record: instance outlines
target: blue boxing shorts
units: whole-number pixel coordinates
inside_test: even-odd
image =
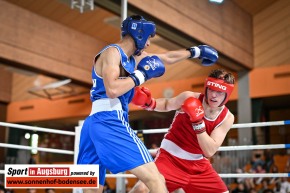
[[[122,110],[113,110],[111,111],[101,111],[90,115],[84,122],[81,132],[77,164],[99,164],[99,183],[103,186],[105,182],[106,168],[113,173],[117,173],[130,170],[146,163],[153,161],[152,157],[142,141],[137,136],[128,123],[128,114]]]

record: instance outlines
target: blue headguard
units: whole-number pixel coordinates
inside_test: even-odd
[[[141,50],[144,49],[145,45],[147,41],[150,36],[152,37],[154,36],[156,32],[156,28],[155,24],[151,21],[149,21],[145,20],[142,16],[136,15],[126,18],[122,23],[121,29],[122,31],[122,37],[123,37],[128,34],[134,39],[135,45],[137,49],[134,54],[135,55],[139,55],[141,54]]]

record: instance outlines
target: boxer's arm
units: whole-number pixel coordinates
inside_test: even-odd
[[[185,49],[187,50],[182,49],[173,51],[169,51],[161,54],[153,54],[159,57],[165,64],[173,64],[189,58],[196,58],[200,59],[203,66],[210,66],[214,64],[218,59],[218,52],[213,48],[207,45],[198,45],[200,46],[196,46]],[[142,54],[145,55],[154,55],[146,52]]]
[[[155,54],[159,57],[160,57],[163,62],[167,64],[173,64],[189,58],[191,54],[189,54],[191,53],[187,50],[181,49],[183,50],[169,51],[165,53],[159,54]]]
[[[188,97],[193,97],[198,98],[200,94],[200,93],[193,92],[189,91],[186,91],[181,93],[175,97],[171,98],[160,98],[156,99],[156,106],[154,110],[160,112],[166,112],[174,110],[179,110],[184,102]]]
[[[99,72],[98,70],[98,74],[102,76],[104,82],[106,93],[109,98],[115,98],[124,94],[134,87],[135,85],[134,81],[129,77],[124,79],[119,79],[120,73],[120,67],[119,69],[120,61],[120,56],[116,48],[109,48],[101,54],[97,61],[95,65],[100,65],[101,67]]]
[[[218,127],[214,129],[210,136],[205,132],[197,135],[198,141],[201,148],[203,152],[206,157],[210,157],[214,155],[223,142],[225,138],[226,135],[232,126],[234,121],[234,117],[232,113],[229,112],[224,122]]]

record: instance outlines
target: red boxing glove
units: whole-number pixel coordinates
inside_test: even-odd
[[[149,89],[145,87],[139,88],[141,87],[135,87],[135,92],[134,96],[132,100],[132,103],[137,106],[139,106],[146,110],[151,111],[155,109],[156,105],[156,101],[155,99],[151,97],[151,93]]]
[[[196,134],[198,134],[202,133],[206,131],[205,125],[203,120],[204,114],[204,110],[201,102],[199,99],[192,97],[190,97],[186,99],[181,107],[184,112],[188,114],[192,123],[192,126]]]

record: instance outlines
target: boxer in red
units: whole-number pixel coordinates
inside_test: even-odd
[[[163,98],[157,99],[152,98],[149,90],[144,87],[136,87],[134,97],[132,101],[135,104],[147,110],[152,110],[162,112],[176,110],[176,113],[168,132],[163,139],[158,153],[155,159],[155,162],[160,172],[164,177],[169,192],[182,188],[187,193],[228,193],[227,187],[215,170],[208,159],[214,155],[223,142],[227,133],[234,123],[234,116],[225,105],[227,102],[233,90],[235,80],[233,75],[221,69],[211,71],[205,82],[204,93],[200,93],[188,91],[183,92],[174,98],[167,99]],[[130,192],[148,192],[147,187],[139,181]]]

